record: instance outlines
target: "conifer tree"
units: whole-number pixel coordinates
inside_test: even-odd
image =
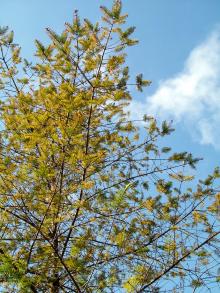
[[[102,22],[93,24],[87,19],[81,22],[76,10],[72,23],[66,23],[64,31],[59,35],[50,29],[46,29],[51,40],[48,46],[36,40],[36,64],[31,63],[20,56],[20,48],[13,40],[13,33],[6,27],[0,28],[0,86],[1,90],[0,169],[0,278],[1,292],[187,292],[189,286],[195,288],[216,285],[220,279],[217,274],[219,234],[218,210],[220,201],[216,180],[220,176],[218,168],[203,181],[194,179],[189,170],[195,167],[198,160],[186,152],[176,153],[166,146],[161,147],[163,137],[174,131],[169,123],[158,124],[154,118],[146,115],[141,122],[143,126],[141,131],[135,122],[129,120],[126,109],[132,98],[128,87],[133,85],[140,91],[151,83],[140,73],[132,83],[126,63],[125,49],[138,43],[132,36],[135,28],[125,26],[127,16],[121,13],[121,1],[115,0],[111,9],[102,6]]]

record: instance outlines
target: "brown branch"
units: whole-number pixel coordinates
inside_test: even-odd
[[[2,46],[0,46],[1,53],[2,55],[2,59],[8,71],[11,70],[9,68],[3,52]],[[13,83],[17,93],[18,93],[19,95],[20,91],[15,81],[15,80],[11,74],[10,73],[10,77],[12,81],[12,83]]]
[[[63,257],[65,253],[67,246],[73,230],[74,225],[78,217],[80,209],[80,207],[78,207],[76,211],[75,215],[71,224],[71,226],[66,239],[61,256]],[[85,154],[86,156],[88,153],[90,137],[90,129],[92,114],[93,109],[92,104],[90,107],[88,120],[87,129],[86,139]],[[109,42],[112,31],[113,26],[112,24],[106,41],[106,43],[103,52],[99,67],[98,68],[96,76],[98,76],[100,72],[103,60],[108,43]],[[86,180],[87,168],[88,167],[85,167],[83,173],[82,182]],[[91,83],[92,89],[92,97],[91,99],[93,100],[95,96],[95,88]],[[83,189],[81,189],[79,199],[81,201],[83,197]],[[78,67],[78,68],[81,73],[81,70],[79,66]]]
[[[99,194],[104,192],[105,191],[109,189],[117,186],[123,183],[125,183],[134,180],[138,178],[144,177],[149,175],[157,173],[161,173],[165,171],[171,170],[184,166],[188,165],[186,164],[188,163],[184,163],[179,165],[168,167],[161,169],[156,168],[152,171],[141,174],[140,174],[133,176],[127,178],[119,181],[115,183],[110,186],[104,188],[100,190],[89,196],[86,200],[89,200]]]
[[[27,219],[25,219],[22,217],[13,212],[8,210],[1,206],[0,205],[0,209],[3,210],[8,213],[14,216],[20,220],[28,224],[32,227],[38,231],[40,231],[40,233],[45,240],[49,243],[51,247],[54,251],[60,262],[62,264],[68,275],[72,281],[77,290],[78,293],[83,293],[80,288],[74,277],[72,275],[69,269],[66,264],[63,260],[62,258],[56,250],[53,244],[50,240],[35,224],[31,222]]]
[[[165,231],[158,235],[159,234],[152,235],[150,240],[139,247],[138,248],[131,251],[119,254],[112,257],[103,261],[96,263],[96,265],[98,265],[112,261],[125,257],[131,254],[137,253],[140,250],[147,247],[164,236],[172,230],[172,225],[171,227],[165,230]],[[198,202],[197,205],[193,206],[189,212],[182,216],[180,215],[181,218],[174,224],[177,225],[178,225],[188,217],[192,212],[196,210],[199,205],[202,204],[205,199],[204,197],[203,199]],[[94,264],[92,264],[87,267],[92,267]]]
[[[214,238],[220,234],[220,231],[213,233],[212,235],[200,244],[190,251],[185,254],[180,258],[176,261],[168,268],[149,283],[141,288],[137,293],[142,292],[157,281],[162,277],[164,276],[173,269],[181,262],[183,261],[189,256],[205,245],[207,244]]]

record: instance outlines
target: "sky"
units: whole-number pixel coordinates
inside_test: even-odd
[[[198,173],[201,177],[205,177],[216,166],[220,166],[220,12],[220,0],[212,0],[124,0],[123,4],[124,10],[129,16],[127,24],[136,26],[135,38],[139,39],[140,43],[128,51],[128,63],[130,67],[130,71],[134,76],[139,73],[143,73],[144,77],[152,81],[152,85],[142,93],[134,93],[134,99],[130,107],[133,117],[140,117],[145,113],[155,115],[158,120],[166,119],[173,120],[173,124],[176,130],[165,142],[180,151],[188,150],[198,157],[202,157],[205,159],[200,163]],[[99,5],[110,5],[112,1],[108,0],[8,0],[0,0],[0,25],[7,25],[15,32],[15,40],[22,46],[22,55],[29,60],[33,58],[34,48],[34,40],[38,39],[44,42],[48,41],[45,28],[49,27],[58,32],[62,31],[65,21],[71,21],[74,9],[78,9],[81,16],[95,21],[99,20],[100,15],[99,10]]]

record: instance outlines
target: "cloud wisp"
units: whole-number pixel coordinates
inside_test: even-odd
[[[155,116],[160,119],[172,119],[177,123],[182,123],[191,134],[191,136],[202,144],[208,144],[213,145],[216,149],[220,149],[220,30],[218,29],[211,33],[209,37],[202,43],[193,49],[186,60],[182,71],[178,73],[174,76],[168,79],[161,81],[158,87],[153,95],[147,97],[143,102],[133,101],[129,107],[132,116],[141,118],[146,113]]]

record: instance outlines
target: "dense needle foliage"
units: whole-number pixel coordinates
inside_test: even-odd
[[[141,124],[141,135],[136,123],[129,120],[125,110],[131,99],[128,87],[135,86],[139,91],[150,84],[140,73],[132,83],[125,61],[127,48],[138,42],[131,38],[134,28],[125,26],[126,15],[121,15],[121,1],[114,1],[112,9],[101,7],[103,15],[102,22],[93,24],[88,20],[81,21],[76,11],[72,23],[66,23],[63,33],[59,35],[47,28],[51,43],[47,46],[36,40],[38,62],[33,65],[20,56],[20,48],[13,40],[13,33],[3,26],[0,31],[0,86],[1,90],[0,169],[0,276],[1,292],[162,292],[188,292],[188,286],[195,288],[216,285],[219,279],[217,274],[219,222],[217,218],[220,196],[213,182],[220,176],[218,169],[205,180],[197,184],[189,182],[195,179],[188,173],[198,162],[187,152],[173,153],[169,147],[162,146],[161,139],[173,130],[167,122],[158,125],[153,117],[145,116]]]

